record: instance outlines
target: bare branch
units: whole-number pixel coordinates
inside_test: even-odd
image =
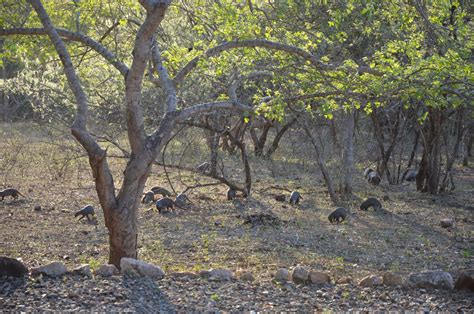
[[[109,208],[116,202],[114,184],[112,176],[106,160],[106,152],[98,144],[86,129],[88,101],[72,63],[68,52],[61,38],[51,22],[50,18],[39,0],[28,0],[37,13],[55,48],[60,58],[70,87],[76,99],[77,109],[75,119],[72,128],[72,133],[75,137],[87,151],[89,156],[89,160],[96,183],[96,187],[101,204],[104,209]]]
[[[214,57],[227,50],[239,48],[252,48],[261,47],[273,50],[285,51],[290,54],[298,56],[305,60],[309,61],[316,69],[324,71],[339,70],[344,66],[333,64],[326,64],[320,61],[317,57],[306,51],[298,47],[260,39],[237,41],[227,42],[209,49],[201,56],[196,57],[183,67],[183,69],[175,76],[174,81],[175,85],[180,84],[184,79],[197,65],[200,59]],[[367,66],[360,66],[355,69],[348,67],[343,68],[347,71],[363,73],[369,73],[380,77],[381,73]]]
[[[166,6],[162,5],[164,1],[145,1],[143,0],[139,2],[147,9],[147,15],[145,20],[137,32],[133,52],[133,59],[132,64],[126,78],[126,89],[125,98],[128,136],[131,148],[133,153],[137,153],[144,148],[147,139],[144,126],[143,115],[141,105],[141,101],[142,83],[146,66],[150,56],[152,39],[157,28],[163,19],[166,11]]]
[[[180,122],[188,118],[197,114],[219,109],[231,109],[239,111],[247,111],[251,112],[255,109],[246,105],[233,102],[234,101],[222,101],[207,103],[200,104],[192,106],[180,111],[176,118],[176,122]]]
[[[128,68],[123,62],[119,61],[115,55],[101,44],[86,35],[59,28],[55,28],[56,32],[62,37],[74,41],[79,42],[89,47],[98,53],[108,61],[124,76],[128,73]],[[23,28],[1,29],[0,27],[0,36],[28,35],[48,35],[48,31],[44,28]]]
[[[166,111],[172,111],[176,110],[177,105],[177,101],[176,90],[173,82],[170,78],[167,70],[164,66],[162,62],[161,54],[157,43],[155,39],[153,39],[152,55],[152,59],[155,70],[159,73],[159,76],[163,87],[166,94]]]

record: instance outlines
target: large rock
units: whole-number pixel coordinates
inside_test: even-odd
[[[282,268],[278,269],[274,276],[274,279],[277,281],[282,282],[286,282],[289,278],[289,270],[285,268]]]
[[[381,285],[383,281],[382,277],[374,275],[370,275],[365,277],[358,283],[359,286],[364,287],[373,287],[379,285]]]
[[[411,286],[423,288],[437,288],[452,289],[454,288],[453,279],[450,273],[442,271],[426,271],[419,273],[412,273],[408,276],[407,280],[407,284]]]
[[[123,273],[129,273],[135,275],[139,275],[149,277],[155,279],[162,279],[165,275],[164,271],[159,267],[155,265],[147,263],[136,259],[123,257],[120,262],[120,266]]]
[[[31,269],[31,275],[33,276],[42,274],[48,276],[54,277],[59,276],[61,276],[67,273],[67,269],[62,263],[58,262],[52,262],[52,263],[45,265],[37,267]]]
[[[18,260],[13,258],[5,257],[1,256],[3,257],[0,257],[0,277],[5,276],[19,277],[23,276],[28,273],[28,270],[24,264]]]
[[[456,281],[455,285],[455,289],[462,290],[469,290],[474,292],[474,269],[469,269],[462,272]]]
[[[309,281],[313,284],[322,284],[329,283],[331,280],[330,276],[327,273],[318,271],[311,271],[309,274]]]
[[[404,280],[402,276],[400,275],[389,272],[385,272],[383,275],[383,284],[389,286],[403,286]]]
[[[87,264],[83,264],[75,268],[70,272],[75,275],[79,275],[83,276],[92,277],[92,272],[91,274],[90,266]]]
[[[233,279],[233,275],[231,271],[227,269],[211,269],[209,273],[209,278],[210,280],[219,281],[229,281]]]
[[[292,275],[292,279],[294,283],[306,283],[308,280],[309,276],[309,272],[304,267],[300,266],[296,266],[293,270]]]
[[[115,274],[118,274],[119,272],[115,265],[111,264],[106,264],[102,265],[94,271],[94,275],[97,276],[106,277],[110,277]]]

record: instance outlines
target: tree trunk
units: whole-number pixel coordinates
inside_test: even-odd
[[[463,125],[464,107],[459,107],[457,114],[457,118],[455,122],[456,136],[454,145],[451,153],[449,153],[449,149],[448,140],[446,140],[447,153],[446,156],[446,167],[445,174],[439,189],[441,193],[445,192],[447,188],[450,181],[452,185],[452,190],[454,189],[454,185],[452,179],[452,168],[457,157],[459,152],[459,149],[461,145],[464,131],[463,129]]]
[[[323,178],[326,184],[331,201],[335,204],[338,204],[338,199],[336,195],[332,179],[329,170],[326,166],[325,160],[322,155],[321,149],[318,143],[314,138],[309,129],[305,126],[303,126],[305,132],[309,138],[315,150],[317,163],[323,176]]]
[[[423,145],[424,143],[422,161],[420,168],[420,171],[417,177],[417,190],[421,190],[423,192],[427,192],[431,194],[438,194],[439,181],[440,177],[440,138],[443,116],[441,109],[437,108],[428,107],[428,118],[427,125],[423,129]]]
[[[343,191],[340,191],[346,194],[352,194],[353,188],[352,186],[354,169],[353,170],[354,160],[354,110],[350,109],[350,111],[344,114],[345,125],[345,129],[344,148],[342,152],[343,159]]]
[[[272,155],[277,149],[279,145],[279,143],[281,139],[288,129],[297,121],[298,117],[296,117],[282,127],[277,133],[273,141],[271,146],[268,149],[265,155],[266,158],[270,158]]]
[[[264,148],[268,135],[269,131],[273,124],[269,121],[263,126],[262,133],[256,142],[254,140],[254,150],[255,156],[260,157],[264,156],[263,155]]]

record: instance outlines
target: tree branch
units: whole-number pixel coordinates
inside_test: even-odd
[[[177,102],[176,89],[173,82],[170,78],[167,70],[164,66],[162,62],[161,54],[159,49],[158,44],[154,38],[153,40],[152,53],[152,57],[153,65],[155,69],[158,73],[164,90],[166,95],[166,111],[172,111],[176,110]]]
[[[207,103],[199,104],[192,106],[180,111],[176,118],[177,123],[197,114],[219,109],[231,109],[239,111],[246,111],[253,112],[254,108],[243,104],[232,102],[234,101],[222,101]]]
[[[137,32],[135,39],[132,64],[126,78],[126,90],[125,97],[128,137],[133,155],[137,155],[140,150],[144,149],[147,139],[144,126],[143,115],[141,105],[141,99],[142,85],[144,74],[151,50],[151,45],[154,33],[163,19],[165,14],[166,9],[166,5],[161,5],[163,1],[150,1],[141,0],[140,3],[144,6],[147,11],[145,20]]]
[[[310,62],[312,66],[319,70],[326,71],[337,70],[344,66],[333,64],[326,64],[322,62],[315,56],[298,47],[260,39],[253,39],[255,40],[233,41],[224,43],[209,49],[202,55],[195,58],[183,67],[179,73],[175,76],[174,81],[175,85],[180,84],[184,79],[197,65],[200,59],[214,57],[227,50],[239,48],[253,48],[260,47],[275,50],[284,51],[292,55],[299,56],[304,60]],[[379,76],[383,74],[367,66],[360,66],[355,69],[348,67],[343,68],[347,71],[351,72],[368,73]]]
[[[79,42],[89,47],[98,53],[108,61],[124,76],[128,73],[128,68],[125,64],[118,60],[116,56],[110,51],[101,44],[86,35],[59,28],[55,28],[56,32],[62,37],[74,41]],[[28,35],[49,35],[47,30],[44,28],[20,28],[4,29],[0,28],[0,36]]]
[[[106,160],[106,152],[98,144],[86,129],[88,103],[87,98],[82,88],[79,78],[76,73],[67,50],[61,38],[51,22],[47,13],[39,0],[28,0],[37,13],[55,48],[61,60],[69,85],[75,97],[77,105],[77,109],[75,119],[72,128],[72,133],[88,153],[90,163],[96,183],[96,187],[103,210],[104,209],[112,208],[116,201],[114,184],[112,176]]]

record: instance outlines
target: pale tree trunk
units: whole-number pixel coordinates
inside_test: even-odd
[[[305,125],[302,126],[304,130],[311,142],[315,150],[316,156],[316,160],[319,168],[323,176],[323,178],[326,184],[331,201],[335,204],[338,204],[339,201],[336,195],[332,178],[329,170],[326,166],[325,160],[323,156],[322,150],[318,142],[314,137],[309,128]]]
[[[343,173],[343,180],[342,193],[347,194],[352,194],[353,189],[352,185],[353,181],[354,165],[354,125],[355,127],[354,118],[354,111],[355,110],[351,109],[344,114],[344,125],[345,129],[343,151],[342,150]]]
[[[464,107],[457,108],[457,118],[455,122],[455,127],[456,131],[455,142],[451,152],[449,152],[449,139],[446,139],[446,148],[447,152],[446,157],[446,167],[445,174],[441,183],[439,190],[441,193],[445,192],[450,182],[452,191],[454,189],[454,185],[452,173],[452,168],[457,157],[461,146],[462,146],[462,141],[465,129],[463,127]]]

